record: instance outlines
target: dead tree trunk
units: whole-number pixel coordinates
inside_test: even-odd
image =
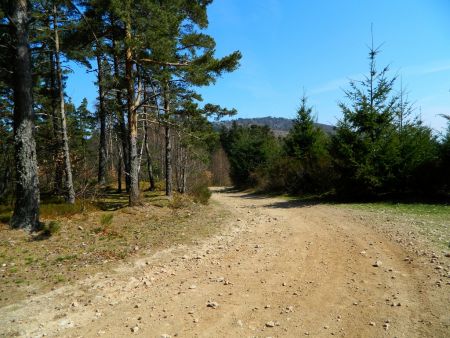
[[[60,54],[59,37],[57,21],[57,9],[55,4],[53,7],[53,27],[54,31],[55,53],[55,57],[57,81],[59,96],[61,128],[62,143],[64,160],[64,167],[66,179],[66,201],[71,204],[75,204],[75,193],[73,183],[71,162],[70,158],[69,143],[67,131],[67,126],[65,110],[64,93],[62,78],[62,73],[60,59]]]
[[[13,29],[16,40],[14,72],[14,135],[16,178],[15,207],[11,222],[11,228],[21,228],[33,231],[39,227],[39,192],[37,166],[36,146],[34,136],[34,117],[32,91],[32,78],[31,59],[28,40],[28,21],[29,21],[27,4],[27,0],[18,0],[14,2],[13,17]]]
[[[98,179],[98,183],[103,186],[106,182],[107,156],[107,145],[106,122],[106,113],[104,101],[105,101],[104,95],[103,74],[103,68],[102,59],[99,51],[98,50],[96,55],[98,68],[97,79],[98,83],[99,99],[99,120],[100,124],[99,155]]]

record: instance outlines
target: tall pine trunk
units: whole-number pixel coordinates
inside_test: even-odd
[[[170,127],[167,123],[165,126],[165,174],[166,188],[165,190],[166,196],[171,197],[173,188],[172,185],[172,153],[171,132]]]
[[[128,45],[126,49],[125,70],[127,93],[128,122],[129,142],[129,151],[130,159],[129,166],[130,170],[129,175],[130,179],[129,200],[129,206],[135,206],[140,204],[139,179],[138,180],[139,172],[139,161],[137,149],[137,110],[135,104],[134,79],[133,76],[133,63],[131,47]],[[131,18],[129,18],[126,27],[126,37],[128,44],[131,39],[131,31],[130,22]]]
[[[173,192],[172,177],[172,151],[171,132],[169,123],[170,111],[169,85],[166,83],[164,87],[164,112],[166,117],[165,132],[165,177],[166,185],[165,190],[166,196],[171,197]]]
[[[58,91],[56,87],[55,62],[54,51],[49,51],[50,71],[50,84],[51,106],[51,112],[53,139],[52,145],[53,147],[54,164],[55,168],[54,173],[54,181],[53,192],[56,194],[60,194],[63,190],[64,169],[63,162],[63,156],[61,150],[62,148],[60,120],[58,112]]]
[[[106,117],[106,113],[104,101],[105,101],[104,95],[103,76],[103,66],[101,56],[98,50],[96,55],[98,68],[98,72],[97,76],[99,96],[99,117],[100,129],[99,152],[98,182],[100,185],[104,185],[106,182],[107,152]]]
[[[114,51],[113,62],[116,84],[119,86],[116,89],[116,96],[117,114],[119,125],[119,132],[121,140],[122,150],[122,158],[125,175],[126,191],[129,192],[130,190],[130,179],[129,174],[130,170],[129,165],[130,164],[129,157],[129,150],[128,133],[126,124],[125,119],[124,109],[122,101],[122,87],[120,81],[121,75],[120,77],[119,60],[117,55]],[[112,45],[115,51],[116,45],[116,38],[114,32],[113,34]]]
[[[154,175],[153,170],[152,157],[150,153],[149,146],[149,128],[147,118],[148,120],[147,111],[147,107],[145,103],[143,110],[144,108],[144,143],[147,160],[147,171],[149,179],[150,184],[149,189],[150,191],[154,191],[156,189]],[[144,94],[144,102],[147,103],[147,89],[145,83],[144,84],[143,90]]]
[[[33,231],[39,227],[39,187],[37,165],[36,146],[34,136],[34,117],[32,91],[32,78],[31,59],[28,41],[28,21],[29,21],[27,4],[27,0],[16,0],[13,11],[14,34],[16,40],[14,78],[14,135],[16,178],[15,207],[11,222],[11,228],[21,228]]]
[[[55,56],[57,83],[59,98],[59,110],[61,123],[62,148],[64,160],[64,167],[66,179],[66,201],[71,204],[75,204],[75,193],[73,183],[72,170],[70,156],[68,135],[67,132],[67,124],[65,111],[64,92],[62,77],[62,72],[60,60],[60,53],[59,36],[57,18],[57,9],[55,4],[53,7],[53,26],[54,32],[55,52]]]

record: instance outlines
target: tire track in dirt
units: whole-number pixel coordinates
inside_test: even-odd
[[[85,281],[80,285],[49,295],[42,296],[40,304],[23,304],[7,309],[5,318],[0,323],[11,325],[11,319],[23,320],[18,328],[26,336],[38,336],[45,332],[48,336],[86,337],[121,337],[133,335],[144,337],[270,337],[328,336],[355,337],[444,337],[449,335],[448,286],[443,289],[432,288],[426,277],[430,268],[404,259],[410,254],[347,210],[327,205],[301,206],[275,198],[264,198],[235,193],[215,193],[213,199],[232,212],[233,216],[224,227],[222,234],[192,247],[177,247],[127,265],[108,276],[96,276]],[[383,262],[379,267],[372,266],[376,260]],[[78,306],[73,306],[73,299],[77,299]]]

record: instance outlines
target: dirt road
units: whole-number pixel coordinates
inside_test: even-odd
[[[1,309],[0,330],[5,336],[15,334],[19,336],[112,337],[138,336],[143,337],[297,337],[303,336],[390,337],[450,337],[450,287],[447,282],[439,286],[435,284],[435,266],[424,263],[428,258],[413,257],[412,253],[377,230],[376,224],[361,218],[354,212],[341,208],[326,205],[300,206],[275,198],[261,198],[235,193],[214,193],[213,200],[233,213],[220,235],[193,246],[179,246],[124,265],[109,275],[99,274],[72,286],[59,289],[16,305]],[[447,265],[442,268],[447,270],[450,258],[443,257]]]

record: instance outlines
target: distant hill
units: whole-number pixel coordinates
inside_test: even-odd
[[[216,129],[219,129],[223,127],[228,128],[232,126],[233,122],[235,122],[239,125],[244,126],[256,125],[261,126],[268,126],[276,135],[281,136],[285,136],[292,127],[294,120],[285,118],[277,117],[272,117],[268,117],[254,118],[239,118],[234,120],[214,122],[213,124]],[[316,126],[320,128],[325,132],[329,134],[335,134],[335,127],[331,125],[323,124],[319,123],[315,123]]]

